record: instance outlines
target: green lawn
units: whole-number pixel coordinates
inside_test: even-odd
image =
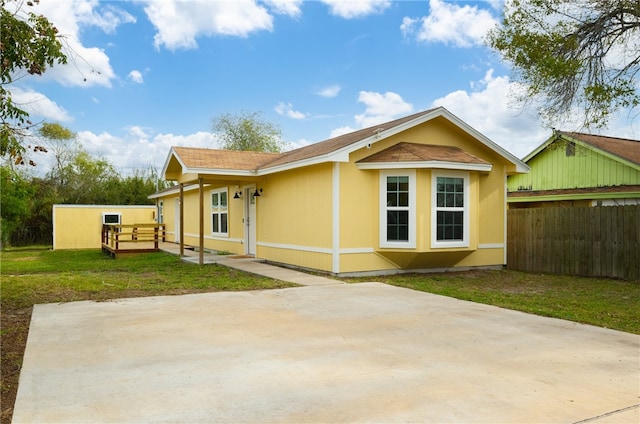
[[[252,275],[221,266],[211,265],[202,267],[181,261],[177,256],[161,252],[111,259],[98,250],[58,251],[44,250],[17,250],[0,253],[0,271],[2,275],[2,305],[16,308],[29,307],[33,304],[51,302],[64,302],[89,299],[101,300],[119,297],[160,295],[202,291],[220,291],[266,289],[288,287],[292,284]]]
[[[569,276],[534,274],[508,270],[496,271],[481,271],[457,272],[430,274],[411,274],[377,277],[373,280],[421,291],[492,305],[539,315],[564,319],[632,333],[640,334],[640,281],[627,281]],[[347,279],[351,282],[371,281],[372,277],[364,279]]]

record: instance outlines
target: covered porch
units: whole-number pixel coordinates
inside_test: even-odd
[[[209,247],[217,244],[231,246],[229,250],[236,254],[255,255],[257,235],[256,230],[256,199],[261,196],[263,179],[258,174],[258,168],[263,164],[271,161],[281,155],[273,153],[217,150],[177,147],[173,147],[163,168],[163,177],[168,181],[174,181],[178,184],[171,188],[177,196],[174,215],[174,240],[179,246],[178,255],[185,256],[186,249],[185,238],[194,246],[198,256],[198,264],[204,264],[205,247],[205,237],[208,241]],[[185,191],[189,191],[189,207],[185,208]],[[161,198],[161,192],[149,197]],[[212,220],[206,227],[205,223],[206,219]],[[190,227],[189,233],[185,233],[186,226]],[[212,198],[205,200],[205,193]]]

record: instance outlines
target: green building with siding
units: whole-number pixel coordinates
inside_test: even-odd
[[[529,173],[509,176],[507,186],[509,208],[557,206],[604,206],[640,204],[640,141],[627,139],[570,132],[554,131],[551,137],[522,160],[532,169]]]

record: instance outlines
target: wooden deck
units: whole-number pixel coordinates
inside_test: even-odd
[[[102,252],[115,258],[119,255],[136,253],[155,252],[159,251],[159,244],[165,241],[165,225],[153,223],[151,224],[131,224],[127,225],[117,224],[104,224],[102,230]]]

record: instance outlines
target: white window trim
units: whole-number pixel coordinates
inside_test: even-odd
[[[209,196],[210,202],[209,202],[211,210],[209,223],[210,222],[212,236],[225,237],[229,237],[229,200],[228,187],[223,188],[211,190]],[[216,214],[220,215],[224,212],[227,216],[227,232],[222,232],[214,231],[213,224],[213,215]],[[224,193],[226,194],[227,202],[226,211],[213,211],[213,202],[212,200],[213,194],[217,194]],[[221,222],[220,218],[218,222]]]
[[[469,225],[470,223],[470,177],[468,172],[460,172],[439,170],[432,173],[431,208],[431,248],[458,248],[471,246],[469,237],[470,231]],[[463,240],[459,241],[441,241],[437,240],[437,211],[443,208],[437,208],[437,181],[438,177],[448,177],[463,178],[464,184],[463,232]]]
[[[122,224],[122,214],[119,212],[102,212],[102,223],[103,225],[107,224],[105,221],[106,216],[111,215],[118,216],[118,222],[114,224],[115,223],[110,223],[107,225],[118,225]]]
[[[391,248],[412,249],[416,248],[416,170],[390,170],[388,171],[380,171],[379,195],[380,203],[380,212],[379,243],[381,248]],[[409,177],[409,217],[409,228],[408,241],[404,242],[392,241],[387,241],[387,207],[386,203],[387,193],[387,176]]]

